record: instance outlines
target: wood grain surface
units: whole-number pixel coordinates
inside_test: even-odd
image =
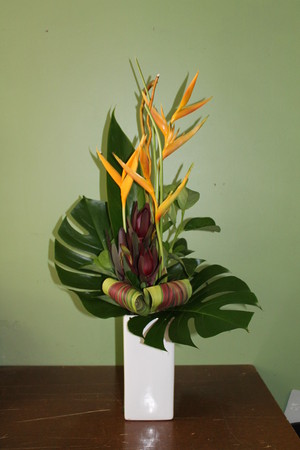
[[[248,365],[234,365],[232,366],[176,366],[175,371],[175,417],[173,421],[145,422],[136,422],[125,421],[123,415],[123,367],[88,366],[62,367],[0,367],[0,450],[66,449],[87,450],[93,449],[134,450],[154,449],[163,450],[251,450],[262,449],[285,450],[300,450],[300,440],[286,419],[254,368]]]

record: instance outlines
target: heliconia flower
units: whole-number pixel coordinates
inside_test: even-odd
[[[128,174],[123,170],[121,176],[118,172],[105,158],[101,152],[97,150],[98,156],[106,170],[118,186],[119,186],[121,195],[122,210],[125,211],[126,200],[130,191],[133,181],[132,177],[128,176]],[[138,166],[139,156],[140,151],[146,140],[146,136],[143,136],[141,140],[139,145],[129,158],[126,164],[134,171],[136,171]]]
[[[189,106],[186,106],[186,105],[190,98],[194,88],[199,72],[197,72],[195,76],[186,90],[179,105],[177,109],[173,115],[170,122],[172,123],[177,120],[195,111],[206,104],[207,102],[211,100],[212,97],[203,100]]]
[[[146,143],[141,149],[140,154],[140,163],[142,171],[143,174],[146,180],[150,180],[151,174],[151,159],[150,155],[149,148],[151,137],[150,135],[150,138]]]
[[[149,148],[152,138],[152,128],[150,122],[150,118],[148,114],[146,120],[147,121],[148,135],[147,141],[146,141],[144,146],[141,148],[140,157],[140,163],[143,175],[144,175],[145,179],[150,180],[151,174],[151,163],[152,165]],[[147,86],[147,88],[142,91],[144,95],[152,89],[152,91],[149,105],[148,106],[151,110],[152,106],[155,92],[159,77],[159,73]],[[140,108],[140,122],[142,134],[146,134],[145,129],[143,115],[145,101],[142,97]]]
[[[167,212],[171,205],[175,200],[178,196],[186,184],[191,171],[193,165],[191,165],[187,173],[178,187],[177,187],[175,191],[170,193],[164,201],[158,206],[155,217],[155,221],[158,222],[163,215]]]
[[[172,138],[168,144],[167,144],[163,150],[163,159],[164,159],[171,154],[176,150],[183,145],[195,135],[203,125],[206,121],[208,117],[207,117],[202,120],[200,124],[197,125],[191,130],[187,133],[186,134],[184,133],[177,138],[173,139]]]
[[[164,159],[184,144],[196,134],[205,122],[208,119],[206,118],[187,133],[184,133],[178,136],[179,130],[175,132],[174,123],[177,120],[195,111],[207,103],[212,97],[198,102],[189,106],[186,106],[190,98],[196,82],[199,73],[197,73],[185,92],[179,105],[172,117],[169,124],[166,119],[162,107],[161,108],[161,114],[150,104],[144,92],[142,92],[144,102],[147,104],[151,112],[153,118],[159,128],[163,134],[164,138],[163,159]]]
[[[154,188],[152,184],[150,179],[146,179],[144,178],[136,172],[136,170],[129,165],[125,163],[115,154],[114,155],[114,156],[121,166],[130,177],[137,183],[147,192],[149,193],[152,199],[156,209],[157,205],[157,200],[156,200]]]
[[[190,173],[193,165],[192,164],[187,173],[182,181],[175,191],[175,192],[169,194],[167,198],[158,206],[153,187],[150,181],[149,182],[135,172],[128,166],[124,163],[115,155],[114,155],[125,171],[142,187],[150,194],[152,198],[154,203],[155,217],[155,223],[159,222],[160,218],[166,213],[171,205],[175,200],[187,182]]]

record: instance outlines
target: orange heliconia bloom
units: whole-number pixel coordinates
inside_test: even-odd
[[[126,171],[123,170],[121,176],[119,173],[105,158],[101,152],[97,150],[98,156],[106,170],[115,182],[120,188],[122,208],[124,211],[125,209],[126,200],[130,191],[133,181],[132,177],[128,175]],[[127,162],[127,166],[131,168],[132,170],[136,171],[138,166],[140,150],[144,143],[147,136],[143,136],[141,140],[139,145],[129,158]]]
[[[174,122],[179,119],[195,111],[206,104],[212,97],[198,102],[192,105],[186,106],[191,96],[198,76],[198,71],[197,73],[189,85],[184,94],[178,107],[172,117],[169,124],[166,119],[162,107],[161,108],[161,114],[159,114],[155,108],[150,104],[145,94],[142,92],[144,101],[146,102],[157,125],[163,134],[164,138],[163,159],[164,159],[184,144],[196,134],[208,118],[203,120],[191,130],[187,133],[184,133],[178,136],[179,130],[175,131]]]
[[[192,164],[187,173],[180,184],[176,189],[175,191],[170,193],[165,200],[161,203],[157,209],[155,216],[155,221],[158,222],[163,215],[167,212],[172,203],[173,203],[180,193],[185,186],[187,182],[193,165]]]
[[[143,175],[149,181],[151,177],[151,165],[152,165],[149,148],[152,138],[152,131],[150,123],[150,118],[148,114],[147,117],[148,138],[145,143],[145,145],[141,148],[140,155],[140,163]],[[147,91],[152,90],[152,92],[149,105],[148,105],[151,110],[153,102],[156,87],[159,79],[159,75],[157,75],[155,79],[150,82],[147,86]],[[140,122],[141,126],[142,134],[145,134],[145,128],[144,124],[143,115],[145,101],[143,98],[140,107]],[[143,93],[146,94],[146,90],[144,88]]]
[[[127,163],[124,163],[115,153],[114,156],[125,172],[131,179],[133,182],[133,180],[142,187],[145,191],[149,193],[152,199],[155,206],[155,210],[157,207],[157,200],[156,200],[154,188],[152,184],[150,179],[147,179],[138,174],[134,168]]]
[[[182,190],[186,184],[190,173],[192,168],[192,165],[180,184],[175,191],[170,193],[166,199],[159,205],[155,196],[155,192],[151,181],[144,178],[140,175],[131,167],[123,162],[118,156],[114,154],[114,156],[121,166],[134,181],[142,187],[145,191],[149,193],[153,201],[155,213],[155,223],[159,222],[160,218],[166,213],[171,205],[175,200]]]

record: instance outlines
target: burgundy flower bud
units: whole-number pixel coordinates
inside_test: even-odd
[[[157,246],[157,238],[154,225],[151,218],[151,211],[148,202],[139,212],[137,202],[135,202],[133,206],[131,217],[127,219],[127,231],[125,232],[124,228],[120,228],[118,234],[118,248],[114,242],[109,246],[111,257],[115,270],[115,272],[119,280],[127,280],[128,274],[130,272],[135,275],[139,283],[151,286],[155,283],[157,276],[160,262],[158,257]]]
[[[159,266],[159,262],[157,250],[155,245],[152,245],[151,248],[144,248],[142,245],[140,249],[140,254],[138,264],[138,271],[139,279],[147,283],[148,286],[154,284],[157,274]]]
[[[148,203],[146,203],[144,207],[139,211],[138,210],[137,202],[135,202],[133,207],[131,219],[131,223],[133,231],[135,232],[140,240],[145,238],[147,234],[150,227],[153,228],[153,225],[151,219],[151,214],[150,207]]]

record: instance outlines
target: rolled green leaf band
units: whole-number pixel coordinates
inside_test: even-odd
[[[184,279],[165,283],[158,285],[149,287],[144,289],[143,291],[146,303],[151,305],[151,312],[159,311],[167,309],[173,307],[180,306],[188,301],[192,294],[192,288],[190,283],[188,279]]]
[[[103,292],[108,295],[116,302],[121,306],[136,314],[145,316],[149,314],[150,308],[145,302],[142,293],[127,283],[121,282],[111,278],[107,278],[103,283],[102,288]]]
[[[111,278],[107,278],[103,283],[102,288],[104,293],[108,295],[117,303],[121,306],[127,309],[132,313],[145,316],[151,313],[182,305],[188,301],[192,294],[192,288],[188,279],[174,281],[146,288],[143,289],[143,293],[127,283],[121,282]]]

